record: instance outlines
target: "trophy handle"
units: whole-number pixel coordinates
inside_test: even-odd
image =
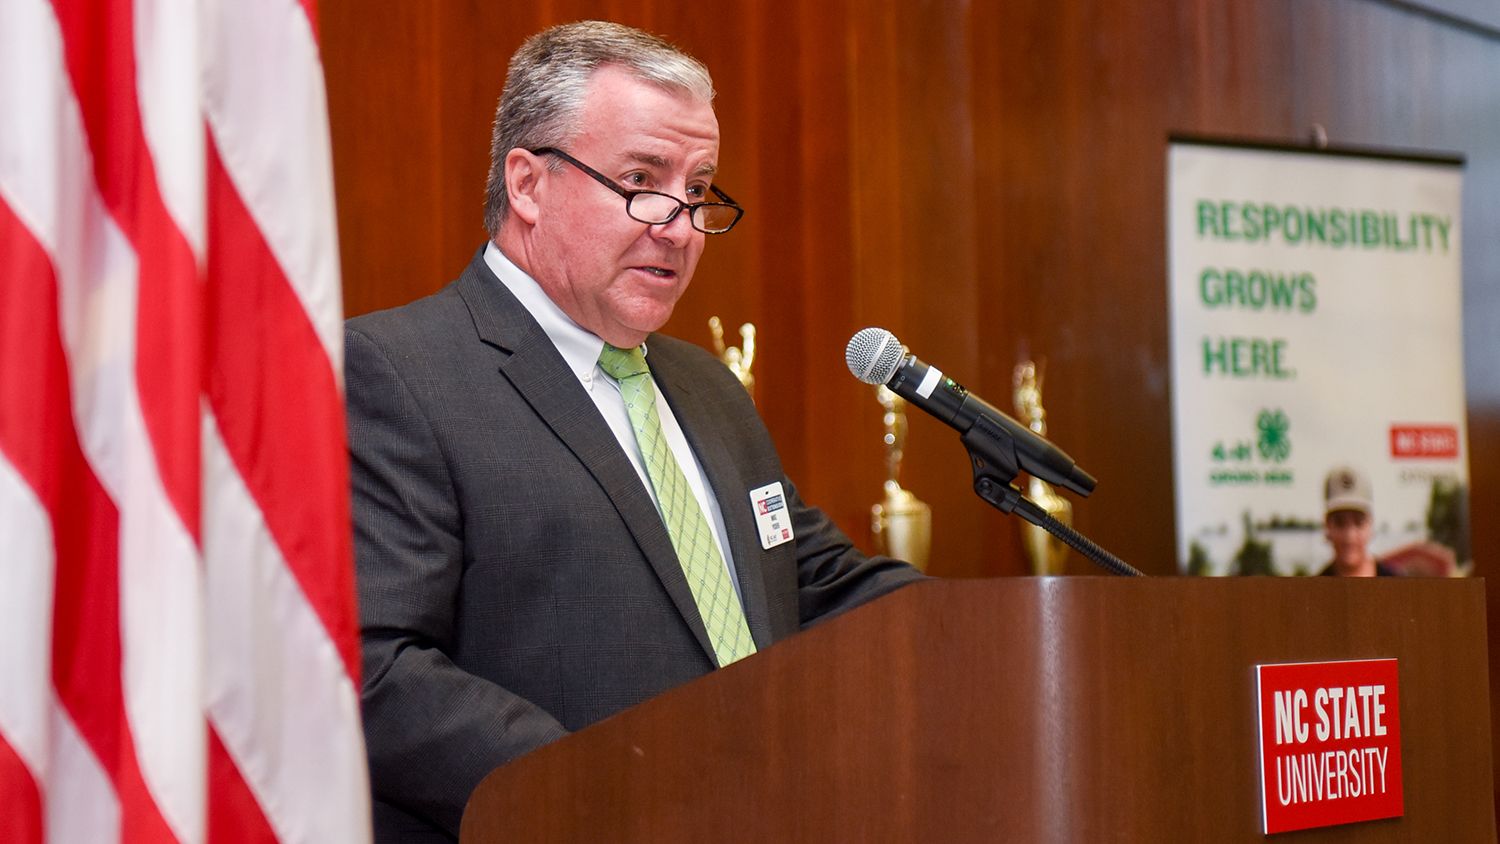
[[[740,326],[741,342],[741,364],[744,370],[748,374],[753,366],[756,352],[756,329],[753,323],[746,323]]]
[[[755,356],[755,326],[751,323],[744,323],[740,329],[742,347],[726,346],[724,339],[722,322],[717,315],[709,317],[708,323],[715,352],[719,358],[731,371],[754,399],[754,377],[751,370]]]
[[[716,355],[723,359],[726,349],[723,337],[723,332],[722,323],[718,316],[714,315],[708,319],[708,324],[710,331],[714,348]]]

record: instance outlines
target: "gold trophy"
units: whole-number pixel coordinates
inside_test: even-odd
[[[900,486],[899,478],[908,426],[902,398],[882,385],[876,389],[877,398],[885,410],[884,418],[887,478],[884,483],[884,501],[872,507],[872,531],[876,547],[880,553],[905,560],[924,572],[928,564],[931,546],[931,507]]]
[[[1018,365],[1014,372],[1014,404],[1020,419],[1031,430],[1041,436],[1046,434],[1046,413],[1042,403],[1042,375],[1035,362],[1027,360]],[[1058,575],[1062,573],[1069,548],[1063,542],[1036,525],[1023,522],[1021,529],[1023,546],[1035,575]],[[1059,522],[1071,526],[1072,507],[1069,501],[1057,495],[1049,484],[1036,477],[1029,477],[1025,495]]]
[[[754,396],[754,378],[751,370],[755,355],[755,326],[748,322],[739,327],[742,340],[741,347],[726,347],[724,340],[722,323],[717,316],[711,316],[708,321],[716,353],[722,361],[741,382],[753,400]]]

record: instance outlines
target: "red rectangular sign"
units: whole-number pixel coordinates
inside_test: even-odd
[[[1395,658],[1347,661],[1266,665],[1257,666],[1261,783],[1264,830],[1266,834],[1401,816],[1404,811],[1401,766],[1398,672]]]
[[[1390,429],[1390,442],[1391,456],[1397,458],[1457,458],[1459,450],[1458,431],[1456,425],[1392,425]]]

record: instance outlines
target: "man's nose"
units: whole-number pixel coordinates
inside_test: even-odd
[[[691,224],[689,208],[683,207],[677,215],[668,223],[650,226],[652,237],[664,241],[675,247],[683,245],[692,235],[694,230]]]

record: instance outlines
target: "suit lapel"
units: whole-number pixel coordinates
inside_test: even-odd
[[[696,385],[689,380],[686,368],[663,355],[649,356],[653,377],[666,399],[706,475],[722,514],[748,624],[757,649],[768,647],[773,641],[764,581],[760,567],[762,552],[753,520],[749,494],[749,481],[714,434],[718,429],[705,404],[692,398]]]
[[[500,366],[500,371],[555,434],[585,466],[614,505],[673,602],[711,661],[715,653],[666,529],[636,471],[592,401],[543,330],[483,262],[482,252],[459,279],[459,290],[468,305],[481,340],[510,353]]]

